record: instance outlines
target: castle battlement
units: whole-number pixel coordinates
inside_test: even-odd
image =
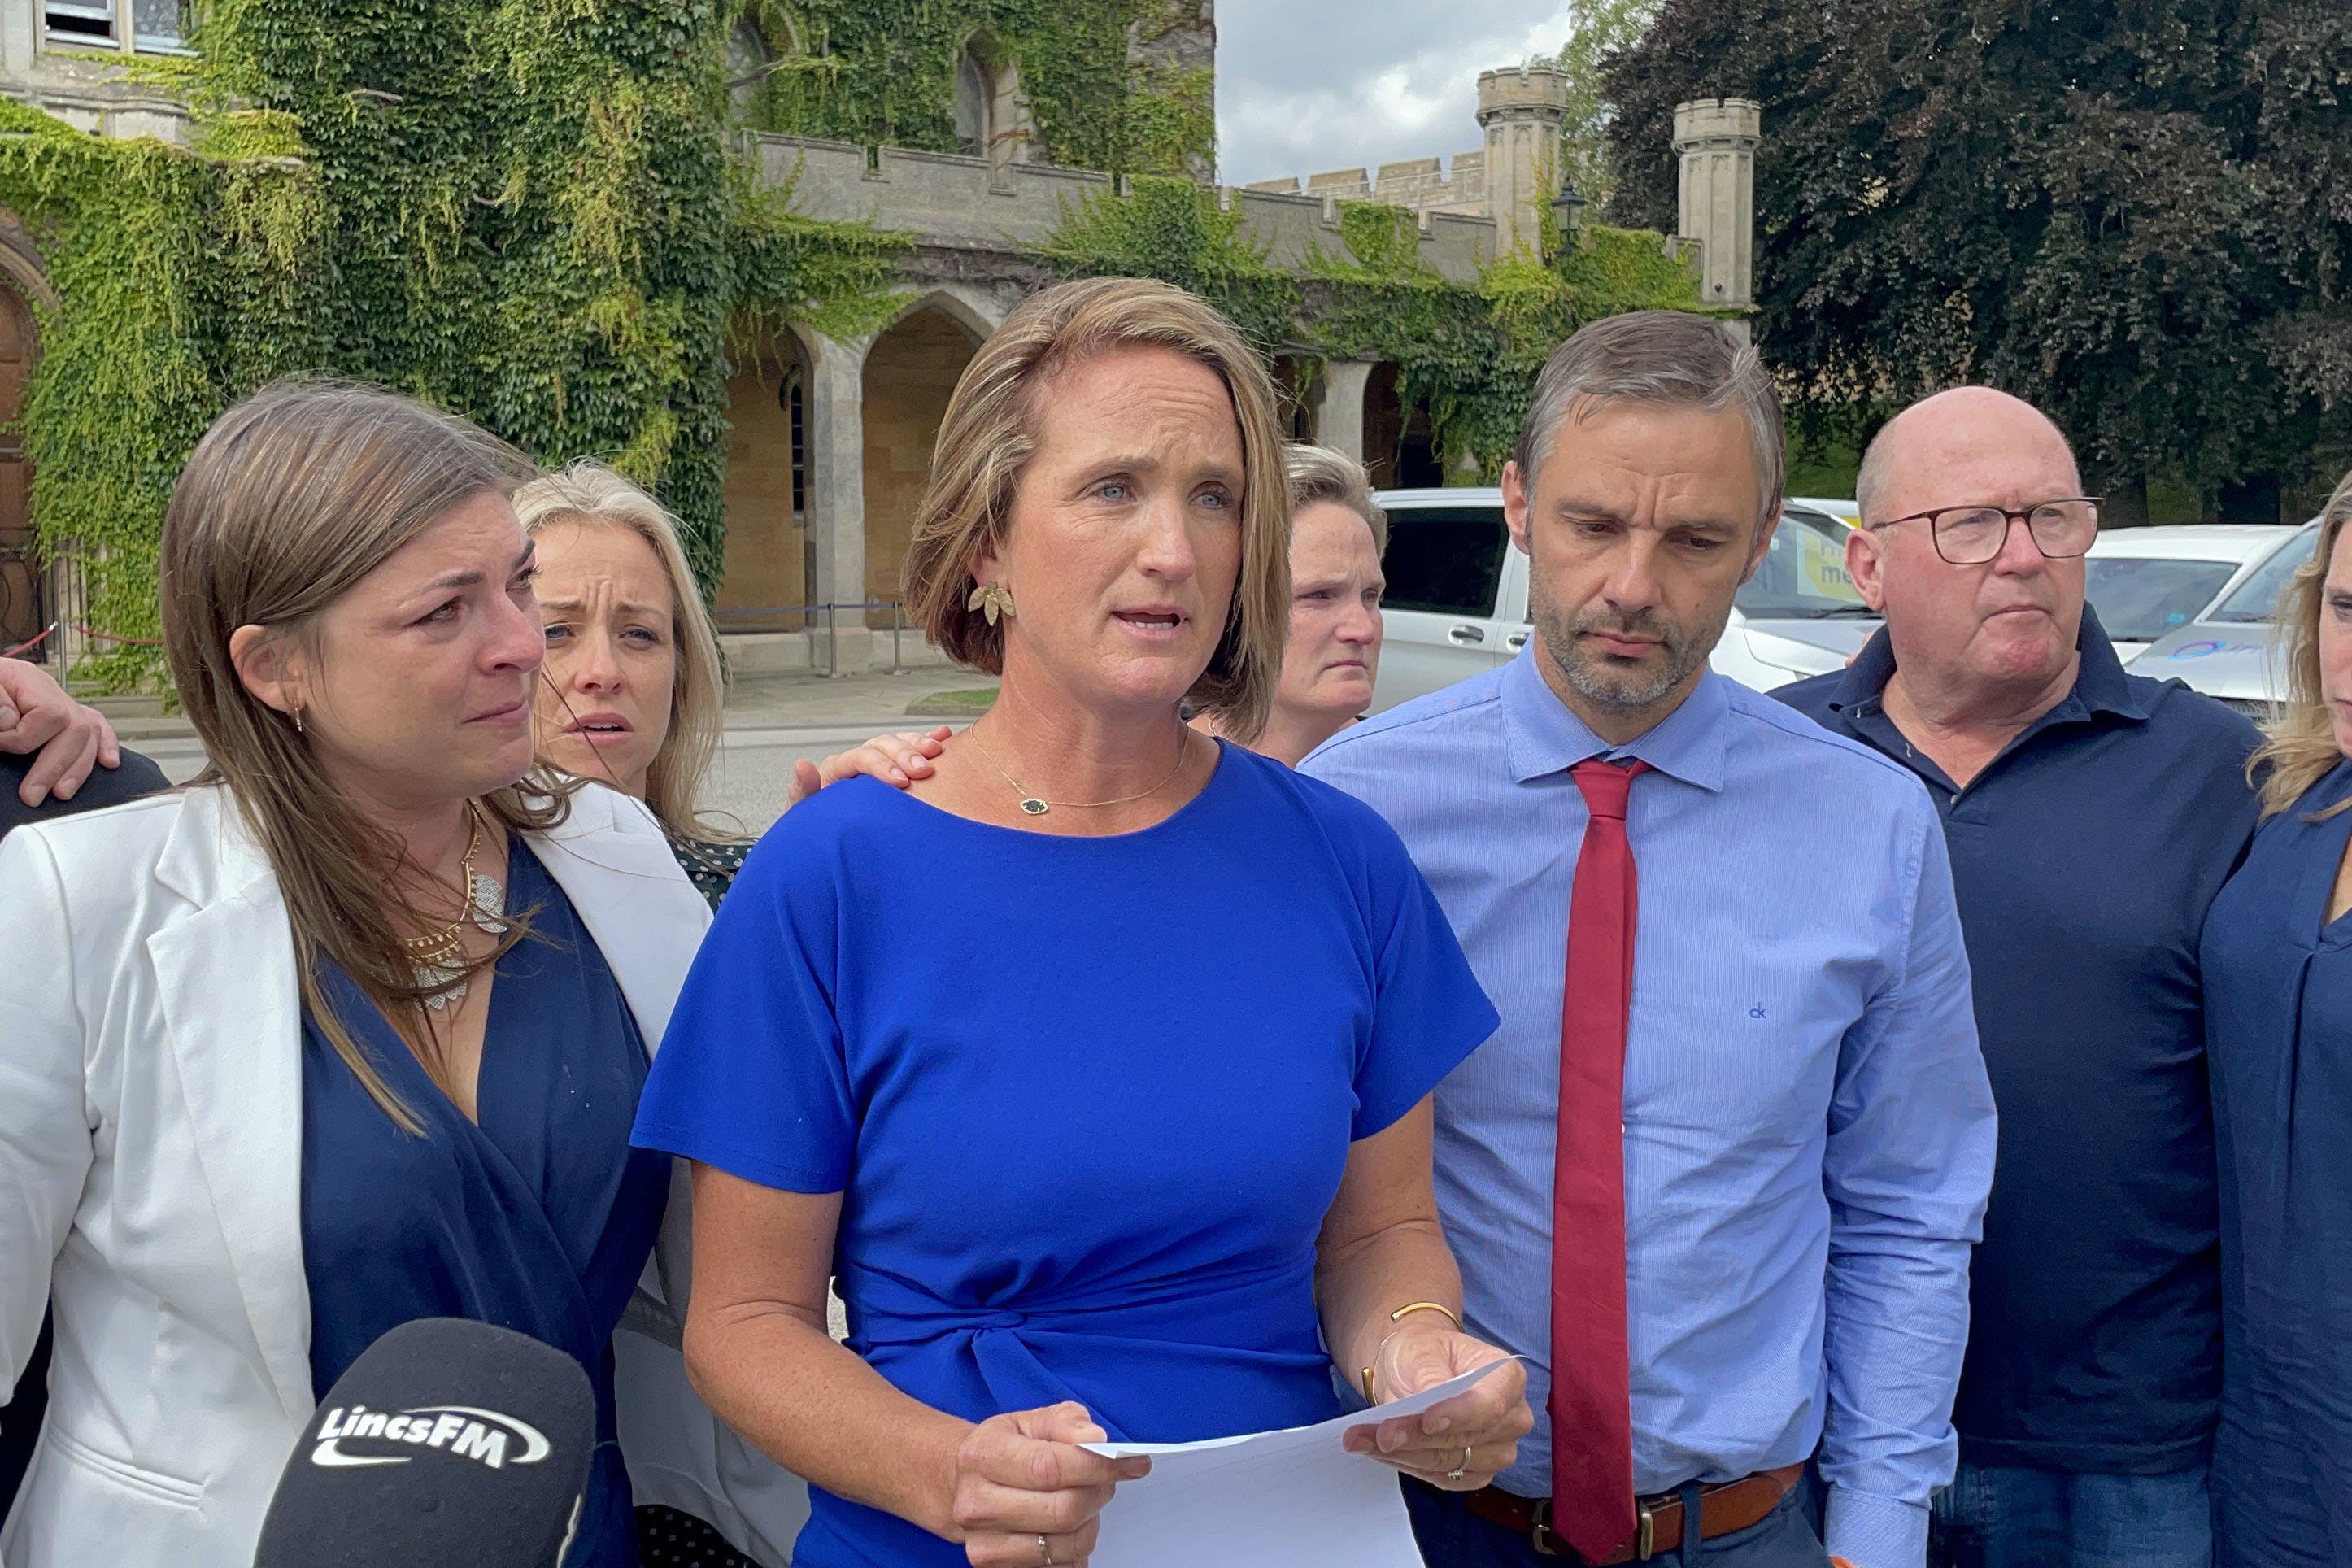
[[[1500,248],[1532,248],[1540,231],[1540,212],[1558,190],[1558,138],[1566,116],[1569,80],[1554,67],[1532,64],[1486,71],[1477,79],[1477,120],[1486,137],[1483,147],[1446,158],[1427,157],[1382,164],[1375,175],[1361,168],[1312,174],[1304,178],[1304,195],[1402,206],[1421,213],[1486,218],[1495,225]],[[1302,182],[1296,176],[1254,183],[1248,190],[1298,194]]]
[[[1001,254],[1032,248],[1049,239],[1075,205],[1121,189],[1109,174],[1034,163],[993,163],[982,157],[760,133],[746,139],[766,183],[792,190],[793,210],[812,218],[863,222],[915,235],[919,244],[934,248]],[[1276,266],[1303,270],[1315,255],[1350,259],[1339,226],[1339,201],[1357,199],[1341,182],[1300,192],[1297,180],[1245,187],[1217,187],[1220,210],[1240,212],[1244,231]],[[1497,252],[1497,226],[1490,217],[1423,208],[1419,214],[1420,249],[1424,261],[1449,279],[1469,283]]]
[[[1481,216],[1486,214],[1486,155],[1484,148],[1455,153],[1450,160],[1431,157],[1381,164],[1374,174],[1361,168],[1313,174],[1304,178],[1304,194],[1353,201],[1370,201],[1423,211]],[[1251,183],[1245,190],[1289,195],[1301,194],[1302,181],[1297,176]]]

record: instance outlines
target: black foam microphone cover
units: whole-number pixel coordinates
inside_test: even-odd
[[[421,1563],[465,1564],[467,1568],[556,1568],[577,1520],[595,1443],[595,1405],[588,1379],[572,1357],[527,1336],[476,1321],[428,1318],[405,1323],[384,1334],[354,1361],[319,1406],[282,1475],[262,1530],[255,1568],[415,1568]]]

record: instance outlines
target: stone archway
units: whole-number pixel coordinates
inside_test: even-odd
[[[865,357],[863,393],[865,596],[869,601],[898,600],[902,595],[902,574],[916,510],[929,477],[933,447],[953,388],[984,334],[964,320],[971,308],[941,295],[928,297],[874,340]],[[880,628],[891,626],[891,611],[868,611],[867,625]]]
[[[1319,440],[1315,412],[1321,405],[1325,395],[1318,363],[1304,355],[1282,355],[1276,357],[1271,373],[1276,398],[1276,418],[1286,440],[1310,441]]]
[[[786,332],[761,335],[738,351],[728,385],[729,450],[722,504],[725,532],[723,574],[715,598],[722,629],[732,631],[790,631],[803,629],[806,616],[784,612],[814,599],[808,523],[808,433],[809,357],[796,338]]]
[[[1372,367],[1365,395],[1363,423],[1363,460],[1376,488],[1434,488],[1445,482],[1425,397],[1407,397],[1398,366],[1385,362]]]
[[[11,267],[0,279],[0,652],[38,637],[49,619],[45,575],[35,564],[29,512],[32,470],[16,422],[26,384],[38,358],[38,336],[35,318]],[[33,659],[47,661],[55,638],[26,652]]]

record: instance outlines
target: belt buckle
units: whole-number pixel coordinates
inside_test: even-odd
[[[1654,1555],[1655,1518],[1649,1505],[1637,1503],[1637,1537],[1635,1546],[1635,1562],[1649,1562]]]
[[[1548,1497],[1531,1500],[1529,1542],[1533,1552],[1541,1556],[1558,1556],[1558,1552],[1547,1543],[1547,1537],[1552,1534],[1550,1525],[1552,1500]]]

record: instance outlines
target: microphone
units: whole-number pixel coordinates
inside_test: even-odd
[[[424,1319],[399,1325],[373,1342],[331,1387],[287,1463],[262,1528],[254,1568],[415,1568],[418,1563],[463,1563],[469,1568],[556,1568],[576,1528],[596,1438],[594,1395],[574,1359],[526,1335],[465,1319]]]

